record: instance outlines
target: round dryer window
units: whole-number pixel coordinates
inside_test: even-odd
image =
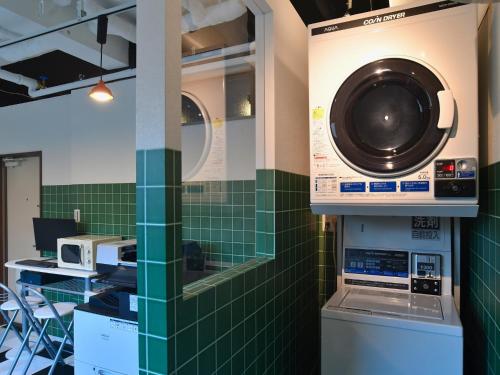
[[[410,173],[428,163],[442,148],[448,138],[454,115],[454,102],[451,93],[440,78],[428,68],[414,61],[400,58],[390,58],[376,61],[362,67],[349,76],[339,89],[333,102],[330,114],[332,139],[339,156],[354,169],[364,174],[379,177],[390,177]]]

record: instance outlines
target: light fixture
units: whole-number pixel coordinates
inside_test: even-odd
[[[100,79],[96,86],[91,89],[89,93],[89,97],[98,102],[106,102],[110,101],[114,99],[114,97],[111,90],[107,87],[102,79],[103,73],[102,63],[103,55],[103,46],[106,42],[107,36],[107,27],[108,19],[104,14],[98,17],[97,37],[97,41],[100,45]]]

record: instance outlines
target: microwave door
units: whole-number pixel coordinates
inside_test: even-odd
[[[78,245],[64,244],[61,248],[61,258],[64,263],[69,264],[82,264],[82,258],[81,260],[83,249],[82,247]]]

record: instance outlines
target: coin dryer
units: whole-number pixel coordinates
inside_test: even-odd
[[[315,24],[309,26],[310,136],[311,203],[314,213],[338,215],[427,215],[451,217],[477,216],[478,207],[478,129],[477,32],[476,5],[444,1],[437,2],[421,1],[408,5],[370,12]]]
[[[338,290],[322,309],[322,350],[321,354],[322,375],[337,374],[349,375],[360,374],[382,375],[391,374],[419,375],[423,372],[427,375],[462,374],[463,331],[452,293],[452,232],[449,218],[429,217],[399,217],[345,216],[339,223],[340,244],[337,251],[338,265]],[[423,370],[422,363],[432,364]]]

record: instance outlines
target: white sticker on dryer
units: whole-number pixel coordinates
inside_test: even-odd
[[[315,180],[315,186],[314,188],[316,193],[336,193],[337,191],[337,178],[335,177],[316,177]]]

